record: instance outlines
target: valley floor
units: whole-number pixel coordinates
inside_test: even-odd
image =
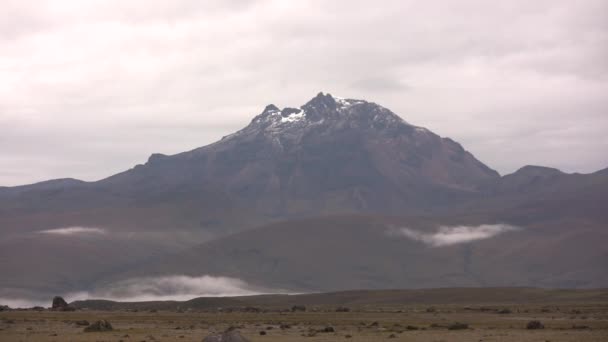
[[[211,332],[219,332],[233,326],[252,341],[379,341],[387,339],[394,341],[427,341],[431,342],[450,341],[568,341],[603,342],[608,341],[608,303],[569,304],[560,303],[555,305],[545,304],[517,305],[466,305],[404,306],[400,308],[383,309],[371,307],[359,308],[349,312],[336,312],[323,307],[314,312],[270,312],[254,313],[240,312],[224,313],[159,311],[155,312],[97,311],[82,310],[73,312],[31,311],[16,311],[0,312],[0,341],[62,341],[149,341],[200,341]],[[87,333],[83,332],[83,326],[76,325],[74,321],[83,320],[91,322],[105,318],[113,325],[114,331]],[[538,320],[544,325],[545,329],[529,330],[525,326],[532,320]],[[448,329],[456,322],[467,324],[467,328],[456,330]],[[330,332],[322,331],[329,327]],[[266,335],[259,335],[262,330]]]

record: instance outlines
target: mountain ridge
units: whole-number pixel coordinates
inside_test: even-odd
[[[144,164],[137,164],[132,168],[98,180],[86,181],[73,178],[62,178],[45,180],[33,183],[13,186],[0,186],[0,191],[5,190],[18,188],[23,189],[36,187],[40,187],[50,182],[55,183],[65,182],[69,181],[75,184],[88,184],[101,182],[107,179],[145,165],[150,163],[154,163],[164,159],[191,153],[201,150],[222,142],[233,137],[241,132],[246,130],[259,120],[268,118],[276,114],[281,118],[282,123],[288,123],[297,122],[300,120],[285,120],[302,114],[304,108],[311,108],[322,107],[335,109],[339,107],[339,102],[343,108],[354,105],[369,105],[378,107],[388,111],[394,122],[401,122],[408,126],[435,134],[424,127],[412,125],[399,116],[373,102],[358,99],[335,97],[328,93],[319,92],[316,96],[303,105],[297,108],[289,107],[280,108],[273,104],[268,104],[261,113],[255,116],[247,126],[234,133],[227,135],[216,141],[200,147],[187,151],[169,155],[161,153],[152,153]],[[571,172],[567,173],[554,167],[535,165],[525,165],[513,172],[498,176],[504,177],[526,171],[531,172],[551,171],[553,173],[557,172],[565,174],[592,174],[596,172],[608,171],[608,167],[603,169],[586,173]],[[459,143],[448,137],[440,137],[443,139],[458,146],[459,149],[464,149]],[[320,116],[317,109],[309,111],[315,114],[311,115],[319,121]],[[308,111],[303,114],[309,115]]]

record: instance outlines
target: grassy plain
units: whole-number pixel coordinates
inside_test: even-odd
[[[235,311],[231,312],[159,311],[153,310],[132,312],[123,310],[113,311],[80,310],[72,312],[34,311],[14,311],[0,312],[0,341],[39,341],[43,342],[86,341],[200,341],[211,332],[219,332],[234,326],[252,341],[380,341],[388,339],[392,341],[427,341],[431,342],[466,341],[549,341],[553,342],[568,341],[603,342],[608,341],[608,302],[593,303],[565,303],[499,304],[492,305],[471,303],[466,305],[458,304],[369,306],[354,308],[349,312],[336,312],[334,307],[322,306],[311,308],[306,312],[278,312],[273,310],[259,313]],[[114,327],[114,331],[87,333],[83,332],[83,326],[76,325],[74,321],[83,320],[92,321],[107,319]],[[540,330],[528,330],[525,325],[532,320],[540,320],[545,328]],[[468,328],[453,331],[448,328],[455,322],[467,324]],[[333,328],[334,332],[320,332],[328,327]]]

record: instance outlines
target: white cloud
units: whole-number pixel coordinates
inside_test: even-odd
[[[196,277],[181,275],[173,275],[169,276],[133,278],[108,284],[99,288],[68,293],[62,295],[69,303],[76,300],[99,299],[134,302],[141,301],[185,301],[199,297],[212,297],[241,296],[276,293],[287,293],[283,290],[271,289],[264,289],[253,286],[242,280],[236,278],[205,275]],[[37,306],[50,307],[50,300],[41,300],[39,295],[35,298],[0,298],[0,305],[7,305],[12,308],[23,308]]]
[[[105,234],[106,232],[105,230],[100,228],[84,227],[75,226],[73,227],[69,227],[52,229],[39,231],[39,233],[45,234],[64,235],[69,236],[73,235],[92,234]]]
[[[145,301],[168,300],[187,300],[198,297],[212,297],[235,296],[251,295],[260,294],[260,290],[239,279],[227,277],[203,275],[204,276],[196,277],[181,275],[172,275],[170,276],[134,278],[114,283],[88,292],[84,292],[66,295],[71,300],[91,298],[115,300],[120,301]]]
[[[491,238],[500,234],[507,232],[520,230],[520,228],[511,225],[503,224],[486,224],[477,226],[440,226],[437,231],[432,233],[423,232],[407,228],[392,228],[388,233],[392,236],[399,236],[422,242],[433,247],[439,247],[465,243]]]

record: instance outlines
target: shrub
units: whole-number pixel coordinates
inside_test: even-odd
[[[534,320],[533,321],[529,321],[526,326],[526,329],[531,329],[529,330],[538,329],[544,329],[544,326],[540,321]]]
[[[448,330],[461,330],[468,329],[468,324],[456,322],[454,323],[453,323],[448,326]]]

